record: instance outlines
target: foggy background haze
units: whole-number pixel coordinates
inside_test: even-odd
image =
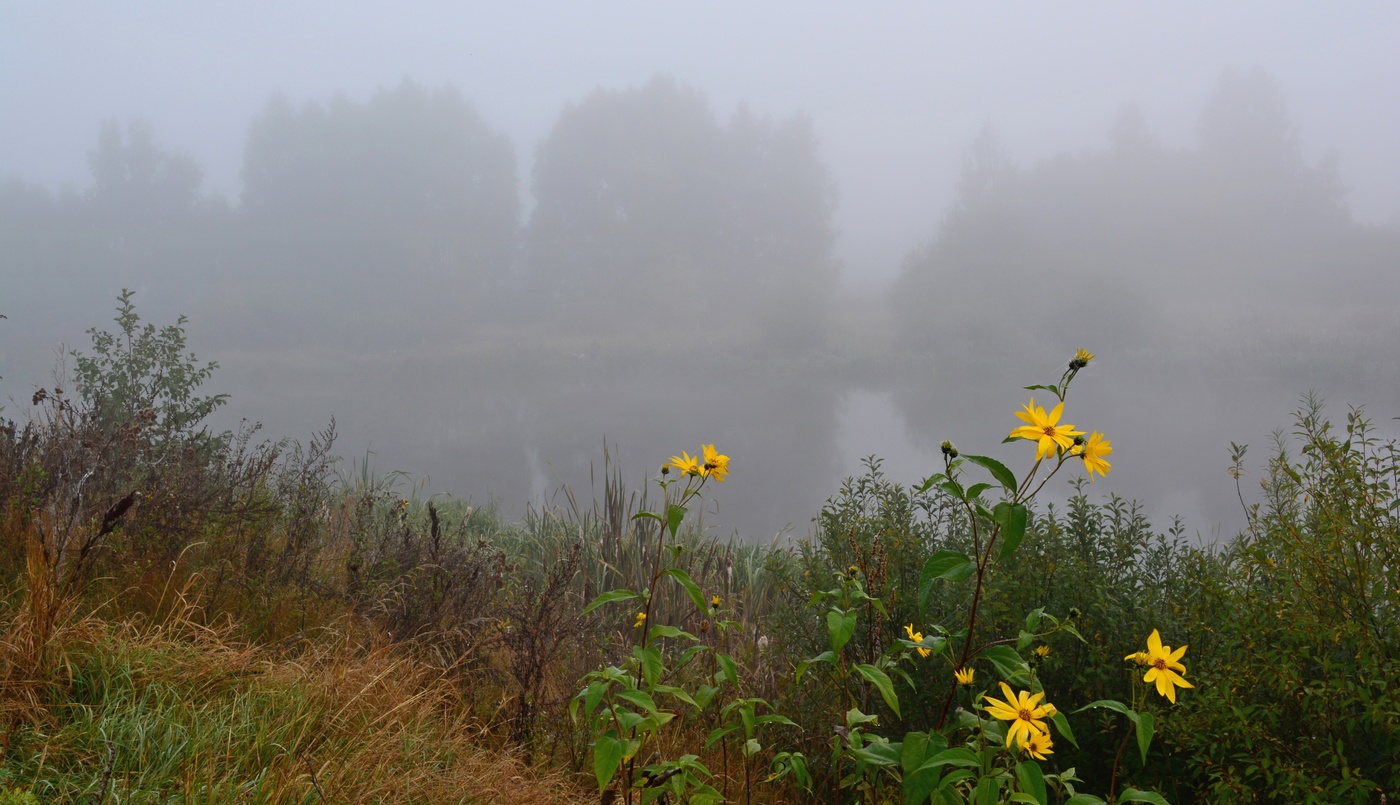
[[[430,491],[501,502],[510,517],[568,483],[586,499],[590,464],[601,472],[605,437],[634,485],[670,454],[711,441],[734,457],[732,481],[714,495],[713,528],[761,540],[790,524],[798,534],[864,454],[881,454],[888,474],[910,483],[935,470],[941,439],[1018,464],[1028,452],[1000,442],[1032,383],[1053,382],[1077,346],[1100,354],[1072,393],[1067,419],[1113,438],[1115,473],[1089,490],[1141,498],[1159,528],[1179,512],[1190,532],[1228,536],[1244,524],[1226,468],[1230,441],[1252,443],[1253,488],[1274,429],[1288,429],[1300,395],[1316,390],[1336,420],[1357,403],[1387,428],[1400,409],[1400,37],[1400,13],[1393,5],[1177,4],[1167,8],[792,4],[711,4],[692,10],[640,4],[246,4],[226,9],[168,3],[50,3],[0,8],[0,384],[7,417],[22,418],[34,386],[47,384],[59,342],[83,350],[91,326],[110,330],[116,293],[129,286],[143,320],[163,325],[187,313],[191,349],[222,364],[209,389],[233,395],[217,424],[259,419],[269,435],[304,438],[336,416],[340,456],[431,478]]]

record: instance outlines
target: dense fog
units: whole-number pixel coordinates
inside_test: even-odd
[[[261,421],[265,437],[307,439],[334,419],[344,473],[404,471],[404,493],[459,495],[519,517],[528,505],[588,506],[612,471],[638,492],[668,456],[712,442],[732,457],[730,482],[710,496],[705,525],[753,541],[805,531],[827,497],[873,453],[890,476],[911,483],[939,469],[938,442],[1000,457],[1018,471],[1032,452],[1002,442],[1034,383],[1054,383],[1077,347],[1098,355],[1072,388],[1065,419],[1113,439],[1113,473],[1085,490],[1138,499],[1162,529],[1174,514],[1205,540],[1232,535],[1244,520],[1229,466],[1231,441],[1251,444],[1241,495],[1251,501],[1276,429],[1287,435],[1302,397],[1317,394],[1340,424],[1350,405],[1364,405],[1387,436],[1400,410],[1400,15],[1391,8],[1181,7],[1170,20],[1142,10],[1100,9],[1071,25],[1043,10],[948,12],[909,5],[859,13],[789,4],[780,15],[719,6],[697,17],[620,5],[469,14],[423,4],[397,14],[328,5],[335,19],[136,5],[125,11],[60,4],[0,11],[0,392],[4,418],[24,420],[36,388],[71,383],[71,349],[90,349],[89,328],[113,331],[118,293],[129,288],[141,321],[163,326],[187,315],[188,348],[219,365],[203,390],[231,395],[210,427]],[[1040,34],[1065,33],[1063,63],[1047,64]]]

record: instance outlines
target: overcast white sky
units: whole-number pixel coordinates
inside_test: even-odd
[[[575,3],[281,2],[218,3],[163,2],[6,2],[0,5],[0,173],[53,185],[87,183],[85,157],[103,120],[145,120],[161,143],[197,157],[215,189],[236,196],[242,145],[248,125],[275,91],[297,102],[343,95],[359,100],[408,76],[429,87],[451,82],[516,143],[523,171],[562,107],[600,86],[631,87],[661,71],[705,91],[723,120],[740,100],[770,117],[809,114],[840,190],[839,247],[850,281],[891,278],[905,252],[931,235],[951,197],[964,148],[983,124],[992,123],[1018,163],[1101,145],[1110,124],[1124,104],[1137,104],[1153,130],[1169,144],[1191,144],[1196,114],[1223,69],[1264,67],[1285,89],[1310,159],[1335,148],[1356,216],[1373,222],[1400,222],[1400,3],[1045,3]]]

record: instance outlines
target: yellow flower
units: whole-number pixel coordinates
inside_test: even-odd
[[[696,476],[703,476],[704,474],[698,457],[691,457],[684,451],[678,456],[672,456],[669,460],[669,466],[674,468],[683,475]]]
[[[988,704],[985,708],[992,717],[1011,722],[1007,729],[1007,746],[1025,745],[1032,736],[1038,734],[1047,734],[1048,730],[1043,719],[1055,711],[1048,705],[1039,705],[1045,692],[1033,693],[1026,691],[1016,693],[1004,682],[1000,682],[1000,686],[1006,698],[1004,701],[984,696]]]
[[[712,595],[711,602],[712,608],[718,608],[721,603],[721,597],[718,594]]]
[[[1105,439],[1100,432],[1094,431],[1085,443],[1075,446],[1069,453],[1073,456],[1079,456],[1083,458],[1086,471],[1091,482],[1095,471],[1105,477],[1111,470],[1111,464],[1104,458],[1113,452],[1111,440]]]
[[[1047,760],[1046,755],[1053,754],[1052,747],[1052,742],[1048,733],[1032,733],[1023,744],[1023,748],[1030,756],[1039,760]]]
[[[1034,653],[1043,658],[1047,657],[1051,652],[1049,645],[1041,645],[1034,648]]]
[[[965,667],[954,671],[955,679],[959,685],[968,686],[972,684],[975,676],[975,669],[971,667]]]
[[[1028,424],[1014,429],[1010,434],[1010,438],[1020,438],[1037,441],[1038,445],[1036,457],[1038,461],[1057,450],[1069,450],[1073,445],[1075,436],[1082,435],[1082,431],[1077,431],[1072,424],[1057,424],[1062,413],[1063,402],[1057,404],[1053,410],[1047,415],[1044,408],[1035,404],[1032,398],[1022,411],[1016,412],[1016,416]]]
[[[702,445],[704,461],[700,474],[711,476],[718,482],[723,483],[727,478],[729,457],[718,453],[712,443],[708,445]]]
[[[1182,646],[1174,651],[1170,647],[1162,644],[1158,630],[1154,629],[1148,640],[1148,651],[1128,655],[1125,659],[1134,661],[1141,665],[1150,666],[1144,677],[1144,682],[1155,683],[1157,692],[1173,703],[1176,702],[1176,687],[1191,688],[1195,687],[1181,676],[1187,670],[1179,661],[1186,651],[1188,646]]]
[[[923,640],[923,636],[921,632],[915,632],[912,628],[912,624],[908,624],[905,628],[911,642],[919,642]],[[916,648],[921,657],[927,657],[932,653],[931,650],[923,648]]]
[[[645,612],[638,612],[632,628],[637,628],[642,627],[645,623],[647,616]]]
[[[1081,348],[1077,350],[1075,355],[1071,362],[1071,368],[1080,369],[1086,366],[1094,359],[1095,355]]]

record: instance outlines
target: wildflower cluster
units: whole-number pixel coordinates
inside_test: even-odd
[[[1155,684],[1157,692],[1175,705],[1176,699],[1176,687],[1191,688],[1195,687],[1184,679],[1186,668],[1180,661],[1188,647],[1184,645],[1173,651],[1171,647],[1163,645],[1158,630],[1154,629],[1147,641],[1148,648],[1146,652],[1138,651],[1126,656],[1124,661],[1132,661],[1141,666],[1149,666],[1142,681]]]
[[[1037,442],[1036,464],[1053,455],[1063,460],[1069,457],[1081,457],[1091,482],[1095,473],[1105,477],[1112,468],[1106,457],[1112,454],[1112,443],[1096,430],[1087,435],[1072,424],[1058,422],[1063,414],[1065,392],[1069,382],[1078,371],[1086,366],[1096,356],[1080,348],[1070,363],[1060,384],[1053,386],[1033,386],[1028,388],[1049,390],[1061,401],[1047,413],[1044,407],[1036,404],[1033,396],[1015,415],[1025,423],[1010,432],[1008,439],[1025,439]]]
[[[678,456],[672,456],[663,469],[663,473],[673,468],[685,477],[712,478],[716,481],[722,483],[727,479],[728,471],[729,457],[718,453],[713,444],[702,445],[702,455],[693,457],[683,450]]]

